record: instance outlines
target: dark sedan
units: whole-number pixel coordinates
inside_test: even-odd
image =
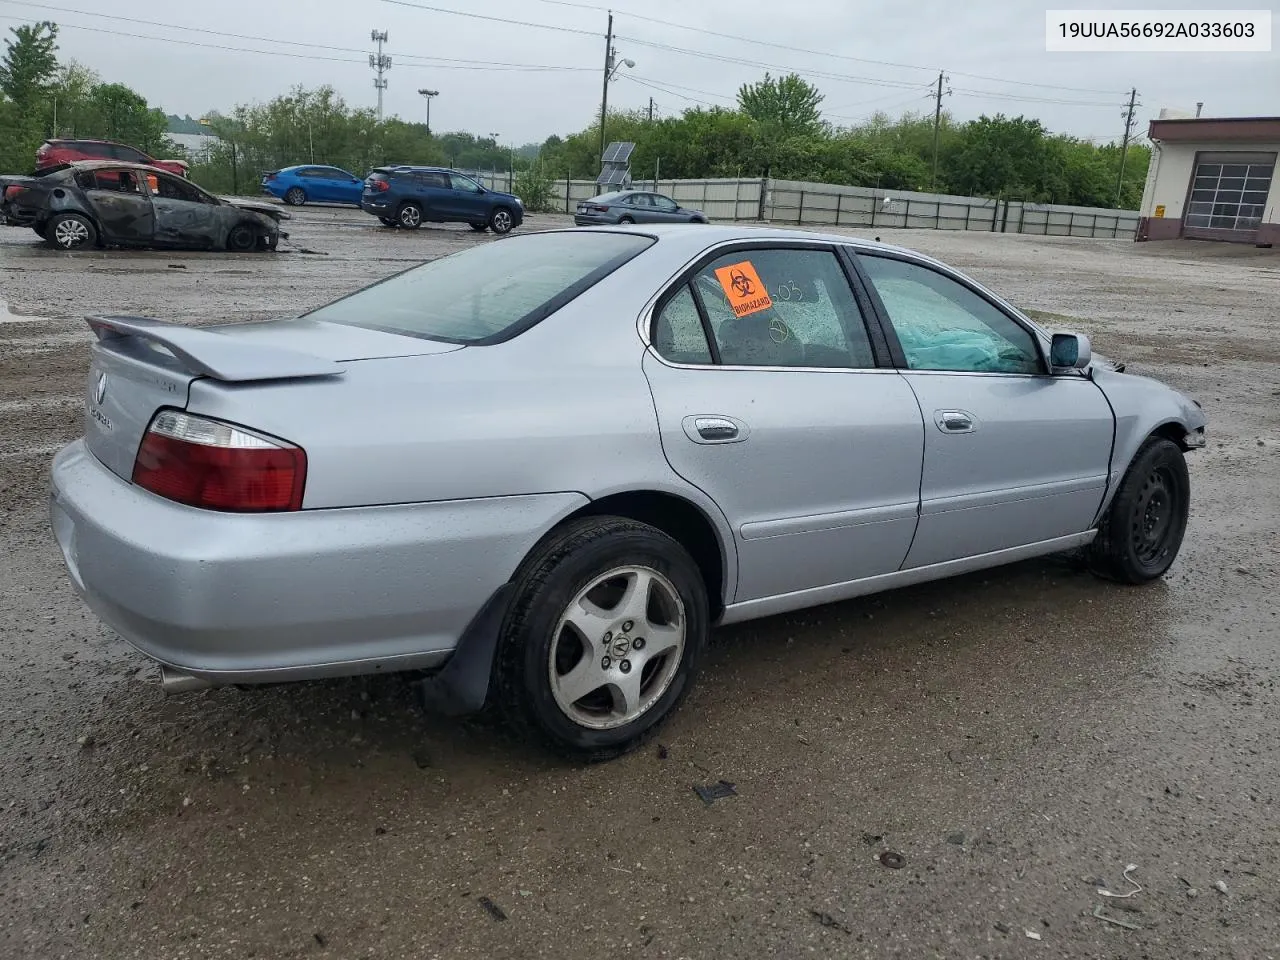
[[[702,211],[682,207],[671,198],[653,192],[637,190],[627,190],[601,194],[579,203],[574,219],[578,226],[638,223],[707,223],[708,219]]]
[[[283,236],[278,223],[290,216],[271,204],[228,200],[214,196],[187,180],[148,165],[107,161],[82,161],[51,168],[29,177],[7,177],[0,181],[0,214],[10,223],[28,226],[60,250],[109,245],[122,246],[228,250],[238,252],[274,249]]]

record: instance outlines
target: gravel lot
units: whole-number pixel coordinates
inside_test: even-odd
[[[484,718],[459,723],[421,717],[395,676],[161,697],[155,670],[91,616],[71,591],[47,526],[45,474],[52,451],[79,434],[90,312],[137,313],[196,323],[261,319],[315,305],[419,261],[483,241],[464,226],[391,232],[357,211],[303,208],[279,254],[55,253],[19,227],[0,230],[0,425],[0,705],[0,959],[405,958],[790,957],[1027,957],[1262,958],[1280,955],[1280,603],[1280,340],[1280,256],[1250,247],[1055,239],[917,231],[880,234],[951,261],[1029,308],[1090,333],[1097,350],[1198,396],[1209,415],[1210,447],[1189,457],[1195,498],[1185,550],[1165,581],[1139,590],[1100,583],[1064,559],[1039,561],[719,631],[697,688],[652,749],[594,768],[569,767],[530,750]],[[738,795],[704,806],[693,785],[731,780]],[[1126,892],[1125,865],[1143,889],[1127,900],[1100,897],[1097,888]],[[533,216],[525,231],[569,221]],[[879,862],[885,850],[902,854],[899,870]]]

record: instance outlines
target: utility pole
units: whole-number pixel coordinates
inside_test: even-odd
[[[371,40],[377,44],[378,50],[377,54],[369,54],[369,65],[376,73],[374,85],[378,92],[377,113],[378,122],[381,122],[383,117],[383,91],[389,86],[384,74],[392,67],[391,57],[382,53],[383,44],[388,41],[388,33],[384,31],[380,32],[375,29],[371,33]]]
[[[1123,180],[1128,146],[1132,136],[1132,132],[1135,119],[1135,107],[1141,105],[1136,102],[1137,93],[1136,88],[1132,88],[1131,93],[1126,111],[1121,115],[1125,117],[1125,128],[1123,137],[1119,172],[1117,181],[1115,207],[1119,208],[1123,184]]]
[[[652,96],[649,97],[648,118],[648,122],[652,124],[653,118],[654,104],[654,100]]]
[[[612,43],[613,37],[612,31],[613,17],[611,10],[608,14],[608,20],[604,66],[600,118],[600,148],[599,155],[603,159],[606,143],[606,132],[607,102],[608,86],[612,72],[614,55]],[[601,160],[601,169],[603,169],[603,160]]]
[[[944,94],[943,89],[944,81],[948,79],[941,71],[937,80],[936,93],[930,94],[935,100],[935,113],[933,133],[933,143],[932,147],[933,155],[931,189],[937,191],[937,176],[938,172],[941,102],[943,95],[951,95],[952,91],[949,87]]]

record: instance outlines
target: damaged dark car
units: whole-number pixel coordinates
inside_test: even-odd
[[[274,250],[285,234],[279,224],[290,215],[266,202],[230,200],[214,196],[193,183],[158,168],[142,164],[101,161],[79,161],[52,167],[30,176],[0,178],[0,216],[12,225],[28,226],[55,247],[64,250],[109,246],[233,251]]]

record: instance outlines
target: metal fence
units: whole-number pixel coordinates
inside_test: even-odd
[[[713,221],[760,221],[790,225],[961,230],[1134,240],[1139,218],[1137,211],[1030,203],[1017,198],[977,198],[772,179],[715,178],[690,180],[636,180],[632,186],[665,194],[682,205],[700,209]],[[602,192],[592,180],[554,180],[554,211],[573,214],[578,203]],[[509,174],[477,172],[471,175],[492,189],[509,190]]]

